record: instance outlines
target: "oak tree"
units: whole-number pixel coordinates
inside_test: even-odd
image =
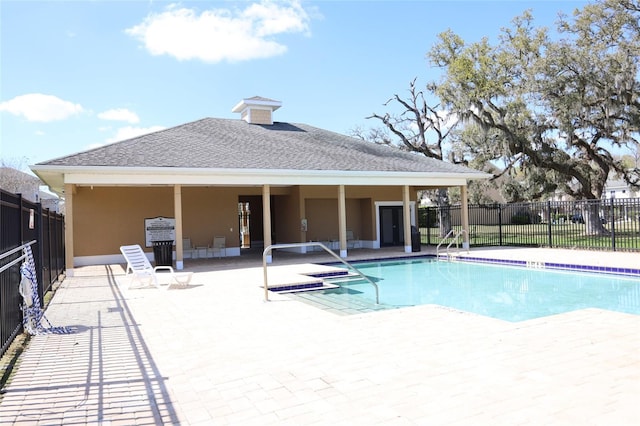
[[[616,148],[627,147],[637,148],[640,119],[638,68],[640,53],[639,9],[637,0],[621,1],[606,0],[586,6],[574,13],[573,19],[561,15],[557,28],[558,32],[553,38],[547,28],[535,27],[532,14],[527,12],[513,20],[512,27],[502,29],[498,43],[492,45],[487,38],[469,44],[450,30],[439,35],[439,41],[429,52],[430,60],[443,70],[443,79],[434,87],[444,107],[461,118],[467,125],[480,127],[485,135],[467,150],[487,160],[504,164],[503,173],[520,174],[531,198],[540,197],[553,191],[561,191],[581,200],[596,200],[601,198],[608,176],[615,171],[631,185],[640,184],[640,171],[636,168],[627,170],[613,153]],[[605,233],[596,210],[585,203],[583,209],[587,233]]]

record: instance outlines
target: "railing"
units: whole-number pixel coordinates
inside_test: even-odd
[[[59,279],[65,268],[64,241],[64,216],[44,208],[41,203],[35,203],[26,199],[19,194],[14,194],[0,189],[0,252],[5,257],[0,257],[0,333],[1,356],[8,347],[22,324],[22,314],[19,308],[21,300],[18,290],[20,281],[19,258],[22,254],[20,250],[25,245],[31,245],[36,268],[36,276],[38,283],[38,296],[43,302],[45,293],[52,289],[53,283]]]
[[[440,248],[453,233],[456,232],[453,238],[446,247],[447,251],[447,260],[451,259],[450,258],[449,250],[455,241],[457,251],[459,251],[459,245],[458,240],[460,236],[468,232],[464,229],[460,229],[457,233],[455,229],[451,229],[447,234],[440,242],[436,248],[436,258],[438,261],[440,257],[439,252]]]
[[[617,199],[532,202],[524,203],[469,205],[468,216],[472,231],[469,236],[471,247],[490,246],[525,246],[596,250],[640,252],[640,198]],[[437,245],[440,240],[439,234],[440,230],[439,211],[437,207],[419,208],[419,219],[422,242],[427,245]],[[448,206],[447,212],[452,229],[462,228],[462,214],[460,205]]]
[[[22,324],[22,314],[20,310],[21,301],[21,297],[19,293],[19,285],[21,278],[19,269],[21,264],[25,257],[22,251],[25,247],[35,244],[34,240],[10,250],[4,253],[0,254],[0,342],[1,346],[0,350],[0,354],[4,354],[15,337],[20,331]]]
[[[306,243],[296,243],[276,244],[270,245],[264,249],[263,254],[264,291],[265,301],[269,301],[268,292],[267,260],[267,256],[273,249],[286,248],[316,247],[320,247],[339,261],[345,265],[351,270],[360,276],[374,287],[376,296],[376,304],[379,304],[379,290],[377,284],[374,282],[352,265],[337,255],[322,243],[318,242],[310,242]]]
[[[50,290],[53,283],[57,281],[65,269],[64,242],[64,216],[42,207],[42,203],[35,203],[25,199],[19,194],[13,194],[0,189],[0,251],[5,251],[13,249],[29,241],[35,240],[38,242],[31,247],[36,265],[36,275],[39,286],[39,296],[42,301],[45,293]]]

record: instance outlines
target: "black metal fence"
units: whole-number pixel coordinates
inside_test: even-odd
[[[22,254],[21,250],[15,250],[27,243],[36,241],[31,245],[34,257],[39,288],[38,291],[40,300],[44,301],[44,295],[63,272],[65,268],[64,261],[64,216],[42,208],[41,203],[34,203],[24,199],[20,194],[13,194],[0,189],[0,356],[4,353],[16,335],[20,332],[22,324],[22,314],[19,308],[20,300],[18,288],[21,277],[19,269],[21,262],[16,262]]]
[[[492,246],[527,246],[584,249],[611,251],[640,251],[640,198],[627,199],[590,200],[584,201],[559,201],[482,205],[469,205],[469,238],[471,247]],[[442,240],[440,223],[447,223],[446,219],[440,219],[448,212],[451,229],[461,229],[461,209],[458,204],[441,210],[437,207],[420,208],[419,221],[423,244],[438,245]]]

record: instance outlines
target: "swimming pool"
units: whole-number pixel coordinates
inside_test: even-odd
[[[379,285],[380,304],[385,308],[397,308],[407,306],[434,304],[504,320],[515,322],[587,308],[598,308],[640,315],[640,278],[588,273],[572,272],[475,263],[435,261],[430,259],[354,263],[355,267]],[[339,288],[320,291],[328,296],[342,298],[348,303],[360,301],[371,303],[375,302],[375,291],[369,282],[360,280],[341,284]]]

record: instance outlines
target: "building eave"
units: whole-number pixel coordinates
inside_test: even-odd
[[[468,180],[489,178],[493,175],[480,172],[474,173],[410,172],[368,171],[312,170],[240,169],[207,169],[152,167],[148,168],[79,166],[75,167],[65,166],[35,165],[30,168],[57,194],[63,194],[65,184],[70,184],[84,186],[89,185],[122,186],[180,185],[239,186],[257,186],[268,185],[281,186],[304,185],[321,185],[416,186],[445,187],[466,185]]]

